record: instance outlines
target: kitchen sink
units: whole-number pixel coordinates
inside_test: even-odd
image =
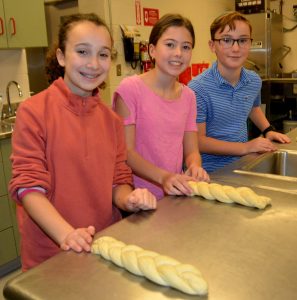
[[[10,137],[13,130],[13,127],[14,123],[10,122],[12,123],[6,123],[2,121],[4,120],[1,120],[0,123],[0,139],[8,137]]]
[[[6,118],[2,120],[2,123],[5,124],[10,125],[14,125],[16,120],[16,116],[12,116],[7,118]]]
[[[264,177],[269,178],[276,178],[289,181],[297,181],[297,151],[291,150],[286,150],[280,149],[276,151],[269,153],[265,153],[261,155],[251,162],[236,170],[234,170],[235,173],[252,175]]]

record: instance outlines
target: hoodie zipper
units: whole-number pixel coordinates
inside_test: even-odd
[[[88,134],[88,129],[85,124],[87,122],[85,121],[86,115],[86,101],[88,100],[83,99],[82,102],[82,112],[80,117],[81,119],[81,130],[83,137],[82,137],[84,153],[84,158],[86,158],[87,160],[88,154],[88,139],[87,132]]]

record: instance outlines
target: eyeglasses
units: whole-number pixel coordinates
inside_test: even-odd
[[[241,38],[237,39],[227,38],[222,38],[218,39],[213,39],[213,41],[218,41],[221,46],[226,49],[231,48],[234,44],[236,41],[240,48],[246,48],[250,47],[253,40],[254,39],[248,38]]]

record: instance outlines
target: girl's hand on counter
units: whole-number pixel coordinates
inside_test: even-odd
[[[266,138],[270,140],[271,141],[275,141],[281,143],[290,143],[291,141],[291,140],[287,135],[274,131],[270,131],[266,133]]]
[[[210,180],[208,173],[201,167],[196,165],[192,165],[186,170],[185,175],[186,175],[194,177],[196,180],[200,181],[204,181],[209,182]]]
[[[128,195],[125,200],[125,209],[130,212],[136,212],[142,210],[147,210],[156,209],[157,205],[157,201],[155,196],[150,192],[146,189],[144,189],[138,188],[134,190],[129,194]]]
[[[187,182],[189,181],[193,181],[197,180],[193,177],[185,174],[180,174],[168,173],[165,177],[164,175],[163,183],[163,187],[166,194],[171,195],[191,195],[192,191]]]
[[[59,247],[63,250],[67,251],[71,249],[77,252],[81,252],[83,251],[90,252],[91,248],[91,244],[95,233],[95,228],[94,226],[90,226],[86,228],[81,228],[75,229],[69,233]]]

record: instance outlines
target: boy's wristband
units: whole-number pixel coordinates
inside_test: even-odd
[[[270,131],[275,131],[275,128],[271,125],[269,126],[265,129],[262,131],[263,136],[266,137],[266,134]]]

